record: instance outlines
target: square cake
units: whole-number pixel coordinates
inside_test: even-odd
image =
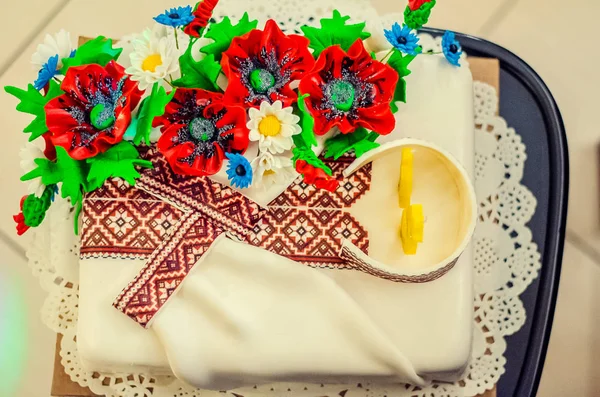
[[[203,0],[194,6],[173,8],[155,18],[156,26],[117,42],[100,36],[72,50],[64,31],[48,39],[34,58],[44,60],[37,80],[25,90],[7,86],[6,90],[21,101],[18,110],[33,114],[23,180],[31,183],[16,220],[19,234],[41,224],[53,201],[67,199],[75,210],[75,231],[80,239],[78,353],[85,368],[92,372],[171,375],[196,388],[220,390],[278,382],[339,383],[362,381],[424,385],[430,381],[455,381],[462,373],[470,359],[473,315],[473,251],[470,243],[477,217],[474,187],[473,79],[459,43],[450,31],[438,42],[416,35],[435,7],[435,0],[410,0],[402,20],[385,30],[377,21],[353,22],[337,10],[314,26],[303,26],[301,34],[286,31],[274,19],[258,22],[246,14],[238,20],[214,18],[218,0]]]

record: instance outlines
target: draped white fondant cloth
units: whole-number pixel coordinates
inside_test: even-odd
[[[215,390],[279,381],[342,383],[358,379],[421,385],[426,380],[455,380],[467,364],[471,352],[473,307],[472,278],[473,248],[467,248],[453,269],[440,279],[422,284],[405,284],[390,282],[355,270],[332,270],[311,268],[257,248],[220,237],[201,259],[154,319],[150,329],[143,328],[112,307],[113,299],[140,272],[146,261],[138,259],[88,258],[81,260],[79,313],[77,346],[85,368],[91,371],[164,374],[172,373],[191,386]],[[412,66],[413,72],[407,79],[409,102],[400,106],[397,130],[387,140],[408,137],[425,138],[449,151],[473,176],[473,105],[472,77],[468,68],[453,68],[439,56],[417,57]],[[385,208],[364,205],[352,213],[375,235],[376,219],[388,216]],[[377,191],[378,180],[386,183],[386,166],[374,163],[372,191]]]
[[[218,240],[187,277],[181,288],[156,317],[152,330],[165,351],[171,368],[176,376],[187,383],[200,388],[229,389],[245,385],[295,380],[329,383],[361,378],[375,377],[390,381],[417,384],[423,383],[408,359],[346,291],[325,273],[252,246],[223,238]]]

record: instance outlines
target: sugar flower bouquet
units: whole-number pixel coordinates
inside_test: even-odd
[[[273,19],[262,28],[247,14],[235,22],[226,17],[219,21],[212,19],[219,0],[204,0],[193,6],[173,8],[156,17],[155,27],[115,43],[101,35],[74,49],[67,31],[48,37],[31,59],[39,70],[37,79],[25,89],[6,87],[6,91],[20,100],[16,110],[34,115],[34,119],[25,129],[31,143],[21,152],[26,174],[21,179],[30,183],[29,194],[21,199],[21,213],[15,216],[18,234],[40,225],[56,195],[69,200],[77,213],[81,212],[83,195],[102,186],[108,178],[120,177],[134,186],[142,168],[152,168],[152,163],[140,157],[139,147],[155,144],[177,174],[210,177],[224,170],[231,186],[243,190],[251,186],[267,188],[302,175],[306,184],[333,191],[339,184],[321,158],[337,158],[349,152],[359,156],[377,147],[377,137],[394,131],[397,103],[406,101],[406,76],[410,73],[409,64],[421,53],[416,32],[428,19],[436,0],[410,0],[405,12],[405,21],[384,32],[366,32],[364,23],[350,23],[350,18],[336,11],[317,27],[303,26],[304,35],[286,34]],[[444,35],[443,52],[451,64],[459,66],[461,50],[452,33]]]

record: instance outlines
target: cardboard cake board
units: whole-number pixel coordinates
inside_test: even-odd
[[[61,358],[59,354],[62,335],[57,336],[54,370],[51,395],[57,397],[93,397],[97,396],[86,387],[82,387],[77,383],[72,381],[66,373],[61,363]],[[474,81],[480,81],[488,84],[496,88],[499,94],[500,84],[500,71],[499,62],[497,59],[469,57],[469,61]],[[477,397],[496,397],[496,391],[492,390]],[[314,396],[317,397],[334,397],[332,396]]]

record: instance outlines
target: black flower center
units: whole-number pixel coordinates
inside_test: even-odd
[[[260,68],[252,71],[250,75],[250,83],[255,90],[260,93],[264,93],[266,92],[275,85],[275,78],[272,73],[265,69]]]
[[[398,43],[402,45],[406,45],[408,41],[406,37],[402,36],[400,37],[399,37],[397,41],[398,41]]]
[[[246,176],[247,172],[245,167],[241,164],[236,167],[235,171],[238,176],[242,177]]]
[[[342,80],[335,80],[326,86],[325,94],[331,99],[332,103],[338,110],[346,112],[350,110],[354,103],[356,92],[356,90],[352,84],[346,81]]]
[[[172,19],[179,19],[180,17],[181,16],[177,13],[172,13],[168,16]]]
[[[455,44],[451,44],[449,47],[450,52],[456,54],[458,51],[458,46]]]
[[[197,141],[205,142],[211,140],[215,133],[215,127],[213,123],[209,120],[202,118],[195,118],[190,122],[189,127],[191,137]]]

